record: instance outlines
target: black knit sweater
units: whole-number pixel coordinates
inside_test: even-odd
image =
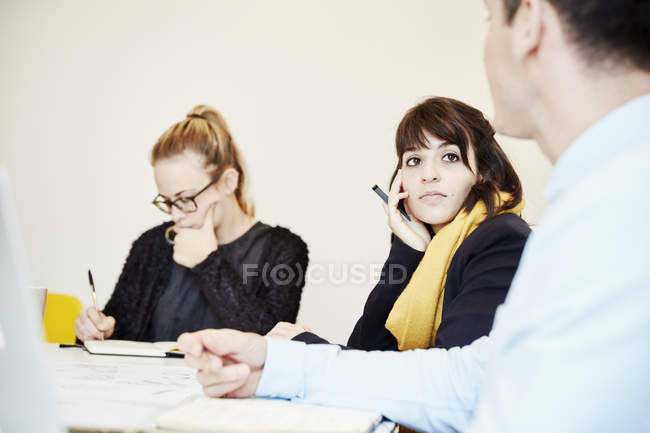
[[[258,268],[259,277],[250,280],[245,284],[241,275],[228,261],[229,244],[222,245],[202,262],[190,270],[213,311],[221,320],[225,327],[265,334],[279,321],[296,321],[308,260],[307,246],[300,237],[277,225],[269,230]],[[165,241],[164,232],[171,223],[167,222],[143,233],[133,244],[114,291],[103,312],[107,315],[115,317],[116,323],[114,332],[111,338],[141,341],[148,339],[148,332],[154,310],[170,278],[173,266],[173,247]],[[293,271],[294,278],[271,278],[263,273],[274,269],[278,265],[288,265]]]
[[[467,345],[490,332],[497,307],[504,302],[521,257],[530,229],[525,221],[512,213],[505,213],[484,221],[464,240],[454,255],[448,269],[443,302],[442,320],[437,332],[434,347],[447,348]],[[399,238],[395,238],[388,258],[382,270],[381,279],[367,299],[362,316],[358,321],[344,349],[377,350],[398,350],[396,338],[384,326],[395,302],[406,287],[424,254],[403,243]],[[312,333],[304,332],[293,338],[308,344],[328,344],[328,341]],[[406,270],[408,278],[391,282],[389,276],[390,269],[397,267]]]

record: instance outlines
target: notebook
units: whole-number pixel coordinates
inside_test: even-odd
[[[90,354],[135,356],[154,357],[183,357],[182,353],[178,351],[177,344],[175,341],[152,342],[141,342],[125,340],[89,340],[83,343],[86,349]]]
[[[159,416],[155,421],[158,429],[189,432],[268,433],[365,433],[373,431],[383,417],[378,413],[297,403],[283,400],[255,398],[247,399],[215,399],[197,395],[174,409]]]

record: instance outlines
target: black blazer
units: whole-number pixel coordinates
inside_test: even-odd
[[[442,320],[435,339],[435,347],[448,348],[467,345],[490,332],[497,307],[503,303],[519,263],[530,229],[525,221],[511,212],[485,220],[468,236],[455,253],[448,269],[443,304]],[[384,326],[395,302],[407,285],[424,254],[411,248],[395,237],[388,258],[383,267],[380,280],[367,299],[362,316],[358,321],[345,348],[367,350],[398,350],[396,339]],[[311,344],[325,344],[329,342],[312,333],[298,334],[294,339]],[[395,272],[401,265],[406,271],[408,277],[401,279]],[[391,268],[393,273],[391,282]]]

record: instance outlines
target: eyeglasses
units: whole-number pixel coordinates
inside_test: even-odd
[[[165,198],[159,194],[154,199],[151,203],[163,212],[171,215],[172,205],[184,213],[191,213],[196,211],[198,207],[195,200],[200,194],[218,181],[218,177],[214,179],[207,185],[198,192],[192,196],[186,197],[180,197],[173,201]]]

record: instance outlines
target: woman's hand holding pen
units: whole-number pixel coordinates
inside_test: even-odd
[[[218,243],[214,229],[213,215],[214,211],[214,205],[211,205],[207,212],[202,226],[198,229],[188,228],[175,228],[176,235],[174,239],[174,243],[173,260],[179,265],[191,268],[204,261],[210,254],[218,249]]]
[[[81,311],[75,322],[75,333],[80,341],[95,340],[102,340],[109,337],[113,334],[115,327],[115,321],[114,317],[105,315],[94,307],[90,307]]]
[[[425,225],[411,214],[410,210],[405,200],[404,204],[405,210],[412,221],[406,221],[401,215],[398,208],[399,202],[409,196],[409,192],[402,192],[402,172],[399,170],[391,186],[388,196],[388,205],[382,203],[388,218],[388,224],[392,232],[413,249],[420,251],[425,251],[431,240],[431,236]]]

